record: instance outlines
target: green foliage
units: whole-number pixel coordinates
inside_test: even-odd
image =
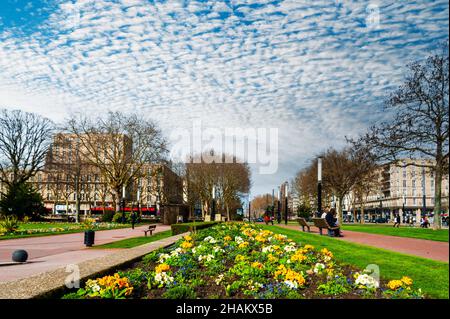
[[[11,233],[12,233],[16,232],[19,228],[19,224],[18,220],[16,216],[12,215],[13,216],[7,216],[2,220],[0,220],[0,232]]]
[[[194,299],[196,298],[196,294],[194,290],[190,287],[185,285],[178,285],[174,287],[166,290],[166,291],[162,296],[163,298],[172,299]]]
[[[301,203],[297,208],[297,216],[300,217],[304,218],[307,220],[309,220],[311,216],[312,211],[310,206],[308,206],[303,203]]]
[[[318,286],[318,293],[326,295],[334,295],[334,296],[346,293],[349,291],[348,286],[349,286],[347,282],[346,277],[342,276],[335,276],[337,277],[333,278],[326,283]]]
[[[81,295],[78,295],[80,294],[73,292],[75,293],[69,293],[64,295],[61,299],[83,299],[85,298]]]
[[[175,235],[191,231],[193,231],[195,226],[196,231],[197,230],[208,228],[215,225],[219,223],[219,222],[212,221],[210,222],[202,222],[173,224],[171,226],[173,236],[174,235]]]
[[[114,211],[110,211],[108,210],[104,212],[101,217],[101,221],[104,222],[112,222],[113,220],[113,216],[114,218],[115,213]]]
[[[47,214],[47,212],[43,205],[43,201],[41,195],[30,185],[26,183],[22,183],[20,184],[16,184],[10,187],[7,192],[0,201],[0,210],[3,215],[13,215],[17,216],[19,220],[23,219],[25,216],[29,216],[33,220],[39,220],[41,215]]]

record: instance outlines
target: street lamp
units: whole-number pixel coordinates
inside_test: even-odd
[[[285,182],[285,193],[284,191],[285,199],[285,225],[289,224],[288,223],[288,182]]]
[[[322,214],[322,204],[321,206],[322,198],[322,157],[318,157],[318,198],[318,210],[319,218]]]
[[[125,185],[123,185],[122,190],[122,198],[121,202],[122,218],[122,223],[125,223],[126,219],[125,214],[125,201],[126,193],[126,189]]]
[[[212,205],[211,220],[215,220],[215,216],[216,206],[215,208],[216,202],[215,204],[216,190],[214,185],[212,188]]]
[[[277,221],[279,225],[281,222],[281,190],[279,185],[278,190],[277,207]]]
[[[423,214],[425,217],[426,213],[426,188],[425,173],[425,169],[422,169],[422,184],[423,202]]]

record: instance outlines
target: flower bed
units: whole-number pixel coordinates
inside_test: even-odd
[[[125,292],[115,294],[121,298],[129,297],[134,298],[422,298],[421,290],[415,290],[411,279],[407,277],[386,283],[378,281],[372,276],[347,266],[340,265],[334,261],[333,253],[326,249],[318,250],[310,245],[299,245],[283,235],[277,234],[250,224],[238,223],[224,223],[184,237],[171,247],[153,252],[131,268],[114,275],[117,280],[125,281],[128,285],[121,287]],[[80,289],[77,294],[68,294],[65,298],[111,297],[110,293],[103,293],[101,286],[90,281],[84,289]]]
[[[62,233],[64,232],[79,231],[83,230],[87,228],[86,224],[82,223],[72,225],[68,226],[58,227],[45,227],[39,228],[41,223],[37,222],[36,224],[36,228],[24,229],[19,229],[13,232],[7,232],[3,229],[0,229],[0,236],[7,236],[12,235],[19,236],[26,235],[43,234]],[[101,223],[94,223],[90,226],[94,230],[98,230],[113,229],[123,227],[123,224],[113,223],[99,222]]]

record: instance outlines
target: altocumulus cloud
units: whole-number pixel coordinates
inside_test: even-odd
[[[266,191],[293,175],[311,156],[330,146],[342,146],[344,135],[354,135],[363,130],[369,123],[382,117],[381,106],[386,93],[400,83],[406,62],[423,58],[443,40],[448,38],[448,1],[301,1],[297,0],[273,1],[212,1],[170,0],[166,1],[124,0],[109,1],[103,0],[53,1],[47,0],[37,7],[35,1],[24,2],[27,7],[15,11],[16,23],[10,23],[11,15],[0,12],[0,106],[38,112],[58,120],[71,111],[97,113],[103,110],[141,110],[156,121],[168,132],[174,127],[191,128],[193,119],[201,119],[204,126],[219,127],[275,127],[279,129],[279,169],[276,175],[264,176],[254,175],[254,193]],[[0,7],[7,3],[18,6],[21,1],[5,0]]]

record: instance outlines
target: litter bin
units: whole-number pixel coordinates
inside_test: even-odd
[[[91,230],[86,230],[84,234],[84,244],[89,247],[90,247],[94,244],[95,236],[95,231]]]

